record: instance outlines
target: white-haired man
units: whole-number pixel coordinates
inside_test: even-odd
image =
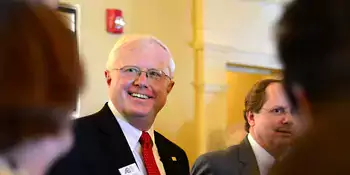
[[[185,152],[179,147],[157,132],[153,130],[153,126],[157,113],[162,109],[166,102],[167,96],[173,88],[174,82],[173,80],[175,65],[170,52],[166,46],[157,39],[151,36],[137,35],[129,35],[120,39],[115,45],[110,54],[106,67],[105,76],[108,89],[109,100],[100,111],[92,115],[77,120],[75,124],[76,138],[76,143],[70,154],[55,165],[50,174],[53,175],[110,175],[114,174],[143,175],[189,175],[189,163]]]

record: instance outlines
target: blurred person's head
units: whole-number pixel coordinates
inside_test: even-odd
[[[273,79],[267,79],[259,81],[255,84],[247,95],[245,101],[245,105],[244,118],[246,122],[245,128],[260,145],[276,158],[280,157],[290,145],[295,133],[295,128],[293,116],[293,111],[288,102],[286,96],[281,80]]]
[[[23,1],[0,1],[0,8],[0,97],[0,158],[4,158],[18,167],[26,170],[30,174],[40,175],[59,155],[68,151],[72,143],[72,137],[70,123],[71,114],[76,106],[79,90],[83,83],[83,77],[82,68],[80,64],[76,41],[72,33],[55,13],[43,5],[27,3]]]
[[[129,35],[121,38],[115,45],[110,53],[109,58],[107,62],[105,74],[106,80],[108,87],[109,97],[113,104],[121,115],[123,115],[130,124],[141,130],[148,130],[152,125],[158,112],[162,109],[166,102],[168,94],[170,93],[174,85],[173,79],[175,68],[175,64],[168,48],[160,41],[152,36],[138,35]]]
[[[326,0],[322,1],[312,0],[294,0],[286,6],[285,10],[277,24],[277,46],[279,57],[284,67],[285,86],[290,100],[297,109],[300,117],[307,125],[308,130],[297,142],[289,155],[275,167],[274,172],[285,175],[293,174],[305,174],[309,175],[314,174],[350,174],[350,169],[347,162],[350,162],[348,147],[350,146],[350,142],[343,138],[348,137],[350,98],[350,21],[350,1],[346,0]]]
[[[327,0],[323,1],[311,0],[295,0],[288,5],[285,10],[277,25],[277,40],[279,57],[283,64],[284,68],[284,72],[285,86],[289,97],[293,105],[299,108],[305,118],[315,118],[315,114],[319,120],[324,117],[329,118],[329,113],[333,113],[332,119],[337,116],[341,117],[340,113],[344,113],[349,108],[350,90],[350,24],[349,20],[350,16],[350,1],[346,0]]]

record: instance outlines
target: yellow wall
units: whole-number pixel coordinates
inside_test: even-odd
[[[87,86],[81,100],[81,116],[95,112],[100,109],[107,100],[107,91],[103,73],[108,54],[113,45],[120,36],[109,34],[105,31],[105,10],[108,8],[116,8],[122,10],[126,21],[125,33],[141,33],[154,35],[167,44],[172,52],[176,63],[175,86],[168,99],[168,103],[158,116],[155,124],[155,128],[168,138],[184,148],[188,155],[191,163],[197,158],[195,137],[196,132],[194,127],[194,91],[192,86],[194,61],[193,50],[189,44],[192,40],[191,9],[191,1],[187,0],[166,1],[162,0],[63,0],[61,1],[73,4],[79,4],[81,13],[80,38],[81,44],[81,48],[87,72]]]
[[[263,75],[255,74],[242,73],[236,72],[232,72],[228,71],[227,74],[228,87],[227,94],[227,127],[238,124],[244,124],[243,114],[244,106],[244,100],[246,95],[252,86],[252,85],[263,78]]]

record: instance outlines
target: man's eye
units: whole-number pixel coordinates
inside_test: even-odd
[[[160,73],[157,71],[149,71],[148,74],[149,76],[156,77],[161,77],[161,73]]]
[[[284,114],[285,113],[285,109],[281,108],[275,108],[277,109],[272,109],[271,112],[277,114]]]
[[[138,69],[136,68],[128,68],[124,69],[124,72],[127,72],[134,73],[138,72]]]

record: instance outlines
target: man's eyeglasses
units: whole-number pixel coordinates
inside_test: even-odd
[[[113,70],[119,70],[121,74],[122,75],[126,77],[135,78],[140,76],[142,72],[144,72],[145,73],[147,78],[151,80],[159,81],[165,77],[171,80],[171,77],[164,73],[163,71],[151,68],[152,69],[148,69],[145,71],[142,71],[139,67],[133,66],[125,66],[121,68],[110,69]]]
[[[280,116],[289,114],[293,116],[294,114],[295,116],[296,112],[295,110],[288,110],[287,108],[281,107],[277,107],[269,109],[263,108],[261,109],[264,110],[268,112],[270,114],[276,116]]]

